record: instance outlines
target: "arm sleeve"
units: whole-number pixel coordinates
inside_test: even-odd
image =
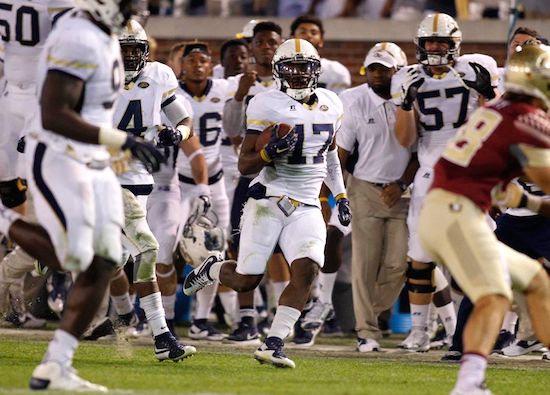
[[[226,134],[230,137],[236,137],[242,134],[243,130],[244,120],[244,102],[239,102],[233,99],[229,99],[224,106],[222,121],[223,128]]]
[[[325,178],[324,182],[330,190],[335,197],[346,194],[346,190],[344,184],[341,166],[336,149],[327,152],[327,174]]]
[[[71,75],[84,81],[88,80],[98,67],[98,57],[94,48],[90,43],[96,40],[77,39],[79,38],[64,36],[63,41],[51,46],[46,58],[48,70],[58,70]]]
[[[336,136],[336,144],[350,153],[352,151],[357,140],[356,132],[358,123],[354,123],[354,119],[357,119],[354,115],[353,107],[348,109],[348,110],[343,120],[340,128]]]
[[[169,101],[168,100],[163,103],[162,109],[163,112],[166,116],[172,125],[176,126],[183,120],[191,116],[190,115],[185,104],[186,99],[179,95],[175,95],[170,96],[174,99]],[[165,105],[164,103],[169,103]]]

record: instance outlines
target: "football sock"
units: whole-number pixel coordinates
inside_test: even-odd
[[[215,298],[217,290],[217,283],[205,287],[200,290],[196,293],[196,308],[195,313],[193,316],[194,319],[207,319],[209,315],[213,305]]]
[[[274,307],[278,305],[279,303],[279,299],[282,293],[286,287],[289,283],[288,281],[283,281],[279,282],[271,281],[271,288],[272,292],[271,299],[272,300],[274,301],[275,305]]]
[[[410,304],[411,315],[412,329],[419,329],[427,331],[428,321],[429,304],[414,304]]]
[[[175,293],[171,295],[165,295],[161,296],[163,308],[164,308],[165,314],[166,319],[171,320],[175,318],[175,311],[176,295]]]
[[[213,264],[212,265],[209,270],[208,274],[210,278],[216,281],[219,281],[220,272],[223,264],[226,261],[221,261],[223,262],[217,262]]]
[[[438,315],[443,323],[445,330],[447,336],[452,336],[455,331],[457,323],[457,319],[456,314],[453,303],[452,302],[440,307],[436,307]]]
[[[469,393],[475,389],[481,387],[485,379],[485,372],[487,365],[487,358],[481,355],[473,353],[465,353],[461,360],[461,364],[455,388],[465,393]]]
[[[129,293],[127,291],[125,294],[118,296],[111,296],[116,311],[118,315],[124,315],[129,313],[133,311],[133,306],[130,301]]]
[[[227,292],[219,292],[218,295],[225,312],[230,318],[232,322],[230,323],[234,324],[239,321],[238,306],[238,296],[237,292],[233,291],[229,291]]]
[[[169,331],[168,327],[166,323],[165,314],[162,305],[162,301],[160,292],[156,292],[149,295],[140,298],[140,307],[144,310],[148,323],[152,330],[154,336],[157,336]]]
[[[301,314],[302,313],[298,310],[289,306],[279,305],[276,311],[271,327],[268,332],[267,337],[277,337],[281,339],[285,339],[288,335]]]
[[[518,320],[518,316],[515,312],[511,311],[507,311],[505,315],[503,321],[503,323],[501,329],[506,330],[511,333],[515,334],[516,325]]]
[[[78,339],[64,330],[58,329],[54,333],[54,337],[49,343],[47,351],[42,361],[42,363],[50,361],[56,361],[63,365],[68,364],[72,364],[72,360],[76,349],[78,345]]]
[[[320,287],[319,300],[323,303],[327,303],[332,304],[332,295],[334,287],[336,281],[337,273],[327,273],[319,272],[319,289]]]

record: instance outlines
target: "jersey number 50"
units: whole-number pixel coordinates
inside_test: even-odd
[[[24,46],[34,46],[40,42],[39,17],[38,11],[31,7],[27,6],[20,6],[15,13],[14,27],[15,33],[15,40]],[[2,12],[0,15],[0,33],[3,41],[7,42],[11,41],[11,29],[12,27],[7,19],[2,18]],[[13,5],[5,3],[0,3],[0,11],[12,11]]]

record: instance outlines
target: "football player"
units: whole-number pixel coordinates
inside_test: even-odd
[[[118,129],[149,141],[155,141],[159,147],[176,147],[191,136],[190,119],[183,100],[175,95],[177,81],[173,72],[169,67],[161,63],[147,61],[149,45],[145,31],[137,21],[131,19],[119,36],[125,72],[125,84],[115,108],[114,123]],[[123,172],[117,177],[123,189],[124,215],[125,219],[123,230],[130,251],[134,257],[133,282],[149,326],[152,330],[155,342],[155,353],[159,360],[170,359],[176,361],[191,355],[196,352],[194,347],[179,344],[169,330],[162,305],[161,295],[156,281],[155,268],[159,246],[146,221],[146,201],[153,188],[153,178],[142,164],[133,161],[128,171]],[[125,323],[129,325],[133,311],[129,298],[126,278],[116,275],[111,288],[115,308]],[[162,124],[161,113],[169,120],[170,125]]]
[[[241,240],[238,261],[223,261],[219,254],[212,255],[184,279],[184,292],[191,295],[216,280],[239,291],[248,291],[258,286],[274,248],[278,243],[290,267],[290,282],[281,295],[276,312],[264,343],[254,354],[257,360],[277,366],[294,368],[296,364],[283,353],[283,342],[298,319],[309,295],[310,288],[319,268],[323,266],[326,232],[319,201],[319,191],[324,180],[336,198],[342,225],[348,225],[352,219],[333,136],[340,127],[343,110],[341,102],[334,93],[316,86],[321,69],[320,57],[313,45],[302,39],[289,39],[278,48],[273,58],[273,73],[280,88],[258,94],[250,101],[247,111],[247,131],[239,159],[239,169],[244,175],[260,172],[250,185],[242,219]],[[271,124],[273,128],[271,140],[258,153],[255,148],[259,133]],[[277,133],[278,123],[284,123],[294,126],[285,136],[279,137]]]
[[[342,64],[337,61],[321,58],[322,72],[319,78],[319,86],[330,90],[338,94],[351,86],[351,77],[348,69]],[[322,21],[317,17],[310,15],[304,15],[296,18],[291,24],[291,36],[296,38],[308,40],[319,52],[323,48],[324,42],[324,27]]]
[[[222,120],[224,132],[231,138],[239,137],[244,134],[245,116],[245,111],[251,99],[258,93],[276,88],[272,72],[272,60],[275,52],[281,42],[282,28],[278,25],[269,21],[263,21],[254,26],[251,47],[254,63],[241,75],[233,78],[229,78],[229,82],[235,86],[233,98],[226,102]],[[247,343],[260,344],[258,331],[256,323],[256,315],[254,291],[243,293],[239,293],[240,317],[239,327],[225,339],[240,343]],[[242,210],[247,197],[248,186],[254,175],[241,175],[235,191],[231,212],[232,237],[231,242],[234,255],[238,251],[240,239],[239,233]],[[278,300],[278,297],[288,282],[288,270],[286,262],[280,253],[275,253],[269,265],[274,294],[274,300]]]
[[[512,298],[512,288],[525,294],[533,327],[538,338],[545,346],[550,346],[550,281],[541,264],[498,241],[486,220],[486,214],[491,204],[491,189],[497,188],[523,173],[546,192],[550,194],[550,119],[547,114],[550,104],[550,48],[542,45],[526,45],[509,59],[505,77],[506,92],[503,98],[487,104],[473,113],[468,121],[444,150],[434,169],[434,182],[424,202],[419,219],[419,234],[422,245],[433,259],[446,265],[461,288],[475,305],[464,331],[464,353],[453,394],[491,394],[484,386],[487,356],[492,350],[505,313],[509,310]],[[540,210],[542,199],[526,199],[525,207],[536,213]]]
[[[20,140],[24,135],[24,129],[28,128],[32,118],[39,110],[36,101],[36,74],[37,60],[56,19],[73,6],[72,0],[51,0],[39,2],[27,0],[7,0],[0,11],[0,18],[4,26],[5,33],[2,38],[3,42],[1,53],[4,77],[0,83],[0,92],[5,91],[0,97],[0,105],[2,109],[0,148],[0,199],[4,205],[21,213],[26,213],[26,184],[23,161],[24,156],[18,151],[22,151],[24,146]],[[26,309],[23,302],[22,287],[24,275],[34,269],[34,259],[17,247],[5,259],[0,266],[0,312],[6,312],[11,303],[14,308],[14,324],[25,326],[39,324]],[[32,209],[28,214],[34,218]]]
[[[448,141],[465,121],[470,113],[486,100],[494,98],[498,75],[495,61],[489,57],[481,54],[459,56],[462,34],[456,21],[447,14],[429,14],[419,25],[415,41],[418,64],[403,68],[392,78],[392,95],[400,106],[396,113],[396,124],[395,131],[399,142],[407,148],[417,143],[420,167],[415,176],[407,222],[409,231],[409,247],[408,256],[412,260],[407,271],[407,285],[411,306],[412,332],[399,346],[412,351],[427,351],[430,347],[430,337],[428,333],[429,305],[435,290],[434,303],[445,327],[448,343],[454,332],[456,317],[450,296],[450,288],[444,275],[422,248],[418,240],[417,227],[419,210],[432,180],[433,167]]]
[[[92,319],[104,295],[110,279],[116,267],[121,265],[122,250],[120,241],[123,212],[121,189],[109,165],[111,152],[126,150],[134,157],[142,161],[148,170],[156,171],[164,158],[156,148],[140,139],[112,127],[114,104],[125,77],[118,39],[112,33],[124,27],[132,12],[132,0],[78,0],[79,10],[71,11],[62,18],[47,39],[38,64],[37,82],[40,112],[31,125],[26,150],[28,179],[40,225],[28,223],[12,210],[1,208],[0,231],[7,234],[34,257],[50,267],[79,273],[72,287],[59,328],[55,332],[42,361],[33,372],[29,387],[36,390],[55,389],[74,391],[108,391],[105,387],[81,379],[72,367],[72,360],[80,337]]]
[[[225,189],[224,174],[220,153],[223,109],[228,96],[228,82],[224,79],[213,79],[209,77],[212,69],[211,53],[207,44],[199,42],[186,43],[183,51],[182,62],[183,77],[179,85],[179,92],[192,106],[194,130],[200,143],[200,151],[205,157],[207,168],[207,178],[201,183],[195,183],[190,158],[179,157],[177,163],[181,200],[181,219],[184,224],[190,215],[195,211],[194,206],[207,203],[206,210],[210,205],[214,216],[218,218],[218,225],[225,230],[229,225],[229,203]],[[213,305],[216,294],[217,283],[200,291],[197,295],[195,312],[193,318],[193,323],[188,332],[188,337],[196,339],[221,340],[224,336],[211,325],[207,320]],[[229,313],[235,310],[234,306],[229,309]],[[200,212],[206,212],[205,209],[199,209]]]

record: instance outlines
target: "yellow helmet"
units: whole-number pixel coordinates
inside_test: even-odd
[[[505,75],[505,87],[506,91],[522,94],[538,98],[544,101],[547,108],[550,108],[550,47],[542,44],[528,42],[511,56],[507,65]]]

